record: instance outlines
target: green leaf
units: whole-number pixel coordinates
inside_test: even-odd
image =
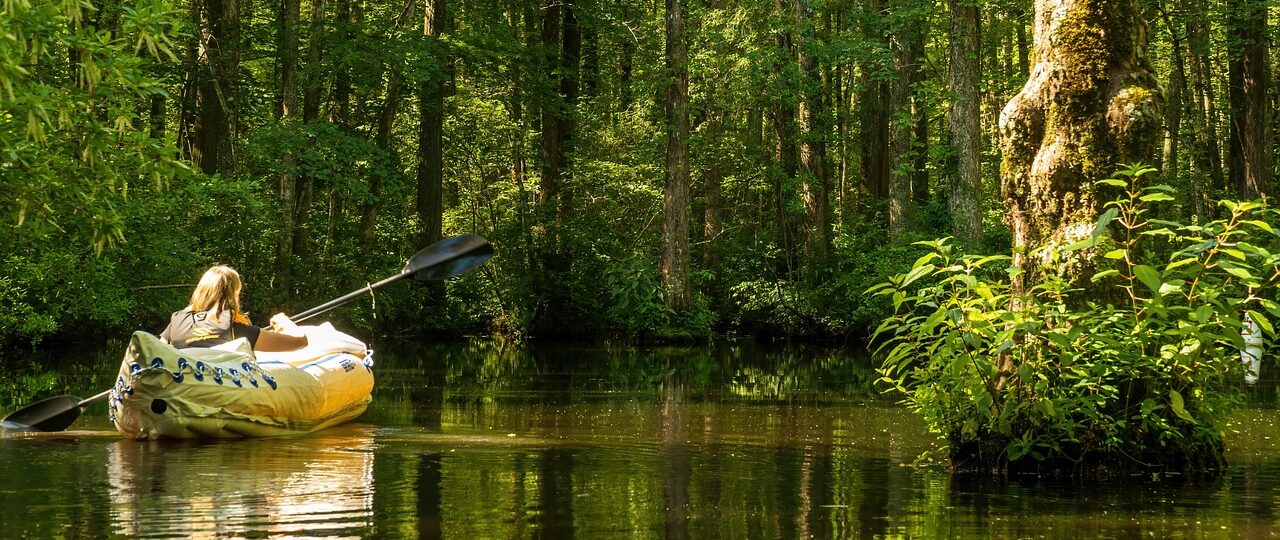
[[[938,256],[938,252],[929,252],[917,259],[911,268],[917,268],[922,266]]]
[[[1117,217],[1119,213],[1118,209],[1113,207],[1106,210],[1097,220],[1091,233],[1091,237],[1095,240],[1105,233],[1107,228],[1113,220]]]
[[[1139,198],[1142,202],[1156,202],[1171,201],[1175,200],[1175,198],[1165,193],[1150,193]]]
[[[1107,185],[1122,188],[1127,188],[1128,186],[1127,182],[1121,180],[1115,179],[1106,179],[1097,181],[1096,184],[1101,185]]]
[[[1138,265],[1134,267],[1134,275],[1154,293],[1158,293],[1162,284],[1162,280],[1158,271],[1147,265]]]
[[[1253,279],[1253,275],[1246,269],[1238,266],[1228,266],[1224,264],[1223,269],[1232,275],[1242,279],[1249,280]]]
[[[1169,395],[1171,408],[1175,415],[1184,420],[1192,424],[1196,424],[1196,422],[1186,410],[1183,398],[1179,392],[1171,389]]]
[[[1092,283],[1096,283],[1099,281],[1108,277],[1114,276],[1119,274],[1119,271],[1115,269],[1112,269],[1103,271],[1094,274],[1091,279]]]
[[[932,272],[936,267],[931,264],[927,264],[913,268],[904,278],[900,286],[901,287],[905,287],[920,278]]]
[[[1263,330],[1269,335],[1274,335],[1275,333],[1274,329],[1270,321],[1266,317],[1259,313],[1252,310],[1247,310],[1246,313]]]
[[[1123,259],[1127,251],[1126,249],[1115,249],[1104,254],[1104,257],[1110,259]]]
[[[1243,220],[1240,222],[1252,225],[1269,233],[1275,234],[1275,232],[1271,226],[1267,223],[1263,221],[1257,220]]]

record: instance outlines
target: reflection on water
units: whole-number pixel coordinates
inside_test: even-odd
[[[196,443],[119,440],[107,447],[107,467],[110,486],[111,518],[115,531],[128,536],[165,535],[193,538],[210,538],[238,534],[248,530],[273,535],[318,534],[355,536],[369,524],[373,506],[368,491],[373,476],[372,437],[370,429],[347,427],[309,437]]]
[[[1232,469],[1222,477],[1204,480],[1132,478],[1087,483],[1028,479],[1004,483],[908,466],[934,443],[911,414],[874,393],[869,361],[826,348],[765,350],[744,346],[689,349],[561,348],[514,352],[486,344],[380,349],[376,401],[360,422],[309,436],[214,442],[120,440],[101,411],[90,411],[72,433],[0,435],[0,536],[45,538],[128,537],[575,538],[663,538],[1040,537],[1264,537],[1279,525],[1274,508],[1280,500],[1280,412],[1260,406],[1243,411],[1230,437]],[[101,381],[72,375],[58,381],[73,391],[88,395]]]

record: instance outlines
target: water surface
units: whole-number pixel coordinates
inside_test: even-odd
[[[936,468],[911,466],[937,443],[912,414],[874,392],[872,363],[856,350],[728,344],[696,348],[552,347],[515,351],[484,343],[423,346],[390,344],[378,347],[375,402],[359,422],[307,436],[252,440],[139,442],[119,439],[100,410],[91,410],[68,433],[0,436],[0,531],[4,537],[59,538],[114,537],[630,538],[1081,537],[1269,537],[1280,524],[1274,508],[1280,495],[1280,439],[1275,408],[1256,403],[1241,413],[1229,437],[1231,469],[1219,479],[1137,477],[1089,482],[952,477]],[[87,395],[110,384],[118,354],[61,355],[57,370],[22,369],[0,381],[4,401],[23,402],[34,387],[44,395],[66,391]]]

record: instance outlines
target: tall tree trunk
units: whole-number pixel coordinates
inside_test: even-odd
[[[976,246],[982,235],[981,193],[982,189],[981,168],[982,139],[980,109],[981,62],[979,56],[981,51],[979,10],[975,0],[949,0],[950,26],[949,87],[954,100],[948,113],[948,122],[950,145],[954,153],[954,165],[950,168],[950,197],[948,201],[951,213],[953,234],[968,246]]]
[[[1267,95],[1269,78],[1267,32],[1267,4],[1262,0],[1232,0],[1228,5],[1228,57],[1230,118],[1229,161],[1229,177],[1231,190],[1235,197],[1254,198],[1271,194],[1273,156],[1271,114]]]
[[[680,314],[691,309],[693,302],[690,279],[689,231],[690,213],[690,180],[688,146],[689,130],[687,49],[684,34],[684,18],[681,0],[666,0],[666,55],[667,83],[665,104],[667,121],[666,168],[666,185],[664,193],[661,257],[661,275],[666,306]]]
[[[191,108],[190,127],[183,132],[189,139],[181,144],[190,158],[207,174],[230,173],[236,167],[235,144],[237,125],[237,80],[239,62],[240,19],[236,0],[192,0],[196,43],[192,51],[191,76],[194,101]]]
[[[892,89],[892,111],[895,116],[891,124],[891,138],[890,149],[893,167],[889,181],[889,214],[890,234],[898,238],[912,225],[914,200],[912,194],[916,164],[913,158],[918,150],[914,148],[915,136],[913,109],[915,85],[920,80],[920,70],[923,57],[923,33],[914,0],[896,0],[894,9],[902,15],[902,28],[896,35],[895,51],[896,75]]]
[[[1195,100],[1198,105],[1197,114],[1205,127],[1201,135],[1203,143],[1202,156],[1205,172],[1210,180],[1211,189],[1220,190],[1226,187],[1221,159],[1221,150],[1218,133],[1218,114],[1210,65],[1210,42],[1207,25],[1207,10],[1200,2],[1189,2],[1188,6],[1192,11],[1187,12],[1188,41],[1189,61],[1191,65],[1191,74],[1194,79]]]
[[[1042,257],[1032,255],[1042,248],[1060,248],[1090,236],[1100,205],[1093,182],[1110,177],[1118,164],[1152,160],[1160,134],[1162,96],[1146,57],[1147,29],[1136,0],[1036,0],[1035,66],[1024,88],[1008,103],[999,120],[1003,146],[1002,189],[1010,210],[1007,218],[1013,234],[1014,263],[1024,270],[1013,280],[1016,292],[1026,292],[1042,278]],[[1082,263],[1069,278],[1088,277],[1092,272]]]
[[[563,175],[568,166],[573,144],[574,116],[579,86],[579,69],[581,40],[573,0],[552,1],[545,9],[542,33],[544,52],[545,77],[554,97],[544,103],[542,115],[542,175],[539,186],[538,213],[544,236],[539,256],[541,269],[538,287],[539,293],[546,303],[543,321],[551,327],[560,327],[555,321],[564,316],[565,298],[552,284],[569,270],[561,228],[570,206],[570,194],[563,190]]]
[[[445,43],[440,39],[447,30],[447,0],[429,0],[424,19],[424,33],[432,39],[434,57],[444,64],[444,69],[429,76],[421,83],[419,90],[419,114],[417,186],[416,210],[419,222],[418,236],[420,245],[427,245],[442,240],[443,199],[443,157],[442,138],[444,118],[444,104],[449,68],[452,64]]]
[[[330,111],[330,120],[343,129],[348,129],[350,121],[351,67],[345,61],[335,64],[335,72],[333,96],[334,104]],[[353,29],[352,6],[352,0],[337,0],[337,8],[336,19],[338,27],[342,30],[343,42],[343,47],[351,47],[355,45],[355,37]]]
[[[294,131],[297,127],[297,117],[301,112],[298,107],[297,90],[299,52],[299,38],[298,33],[300,5],[299,0],[280,0],[279,25],[277,29],[277,60],[278,90],[275,114],[287,130]],[[278,185],[278,199],[281,222],[281,235],[277,242],[276,275],[274,283],[292,295],[292,251],[295,229],[296,197],[298,158],[293,148],[286,148],[281,159],[282,164]]]
[[[859,119],[859,173],[863,183],[863,191],[875,200],[883,200],[889,197],[889,181],[891,162],[889,155],[889,86],[882,74],[889,68],[870,56],[860,68],[860,87],[858,99]],[[880,23],[880,0],[868,0],[862,22],[862,34],[868,41],[884,44],[883,32]]]
[[[1174,25],[1162,2],[1160,9],[1171,43],[1171,60],[1173,67],[1170,72],[1170,78],[1166,90],[1167,101],[1165,109],[1165,136],[1161,158],[1161,167],[1166,178],[1171,179],[1180,179],[1181,164],[1179,157],[1179,147],[1181,140],[1181,124],[1183,108],[1184,90],[1186,86],[1186,78],[1184,70],[1182,37]]]
[[[815,52],[818,48],[814,38],[813,17],[808,0],[794,0],[794,21],[797,27],[795,46],[796,58],[801,71],[801,99],[799,108],[800,134],[801,139],[800,160],[803,170],[801,177],[801,197],[804,209],[803,221],[807,276],[815,280],[824,273],[830,249],[831,239],[828,179],[825,168],[826,148],[826,131],[822,123],[822,85]]]
[[[1027,17],[1025,8],[1019,8],[1015,22],[1018,53],[1018,59],[1019,71],[1021,78],[1029,75],[1030,64],[1029,57],[1029,51],[1026,27],[1027,25]]]

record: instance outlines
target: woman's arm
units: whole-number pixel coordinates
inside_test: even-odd
[[[280,352],[296,350],[305,347],[308,343],[305,333],[282,312],[272,317],[271,322],[271,330],[263,329],[259,335],[254,350],[269,352]]]

